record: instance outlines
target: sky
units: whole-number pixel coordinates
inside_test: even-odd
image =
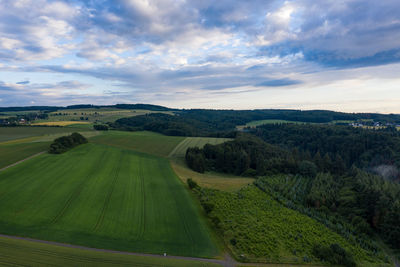
[[[84,1],[72,0],[57,1],[47,0],[0,0],[0,106],[62,105],[85,104],[147,103],[177,108],[252,109],[270,108],[311,109],[325,109],[350,112],[400,113],[400,0],[326,0],[322,1],[308,0],[285,1],[267,0],[217,0],[88,0]]]

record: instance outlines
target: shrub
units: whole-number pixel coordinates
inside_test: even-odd
[[[214,208],[214,204],[207,202],[203,202],[202,205],[206,213],[209,214]]]
[[[96,130],[107,131],[108,130],[108,126],[106,125],[102,125],[98,124],[100,125],[95,125],[92,127]]]
[[[356,266],[356,264],[351,254],[350,254],[343,248],[339,245],[337,244],[333,244],[328,247],[329,246],[320,245],[316,245],[313,249],[313,253],[317,258],[335,265],[341,265],[345,266],[350,267]]]
[[[197,183],[193,180],[190,178],[188,178],[187,181],[187,183],[190,189],[193,189],[199,187]]]

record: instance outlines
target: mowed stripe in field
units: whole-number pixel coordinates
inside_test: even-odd
[[[210,257],[216,255],[217,250],[211,239],[205,223],[201,220],[197,210],[184,187],[180,183],[171,168],[167,159],[143,154],[99,144],[86,144],[61,155],[52,155],[46,154],[22,163],[0,173],[0,228],[2,233],[70,243],[87,246],[110,249],[151,253],[166,253],[177,255]]]
[[[227,138],[222,138],[202,137],[187,137],[182,141],[169,153],[169,157],[180,157],[185,156],[186,152],[186,150],[190,147],[197,147],[202,148],[207,144],[215,145],[223,143],[231,140],[233,139]]]

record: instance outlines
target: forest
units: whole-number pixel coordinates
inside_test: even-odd
[[[196,136],[231,137],[233,131],[235,131],[237,126],[245,124],[252,121],[272,119],[321,124],[328,123],[333,123],[345,121],[354,121],[369,120],[369,123],[376,121],[384,123],[400,124],[400,115],[390,115],[359,113],[346,113],[327,111],[275,110],[218,110],[192,109],[190,110],[174,110],[174,115],[164,114],[150,114],[120,119],[113,123],[111,127],[124,130],[150,130],[168,135],[191,136]]]
[[[400,143],[399,132],[391,129],[379,130],[372,130],[333,125],[274,124],[261,126],[244,133],[239,132],[233,141],[217,145],[207,145],[202,148],[189,148],[186,153],[186,161],[189,167],[198,172],[213,171],[256,177],[255,185],[269,194],[275,195],[276,199],[290,208],[295,209],[314,218],[343,235],[350,236],[359,242],[362,247],[372,249],[376,246],[370,241],[372,235],[377,234],[395,249],[400,249],[400,225],[400,194],[399,173]],[[294,184],[301,184],[300,188],[295,187],[295,191],[290,191]],[[392,171],[381,171],[388,168]]]

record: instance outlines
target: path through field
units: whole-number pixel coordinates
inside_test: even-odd
[[[31,156],[28,157],[12,164],[7,166],[0,169],[0,172],[5,170],[9,168],[17,165],[25,161],[38,156],[43,154],[47,152],[45,151],[41,151],[43,152],[40,152]]]

